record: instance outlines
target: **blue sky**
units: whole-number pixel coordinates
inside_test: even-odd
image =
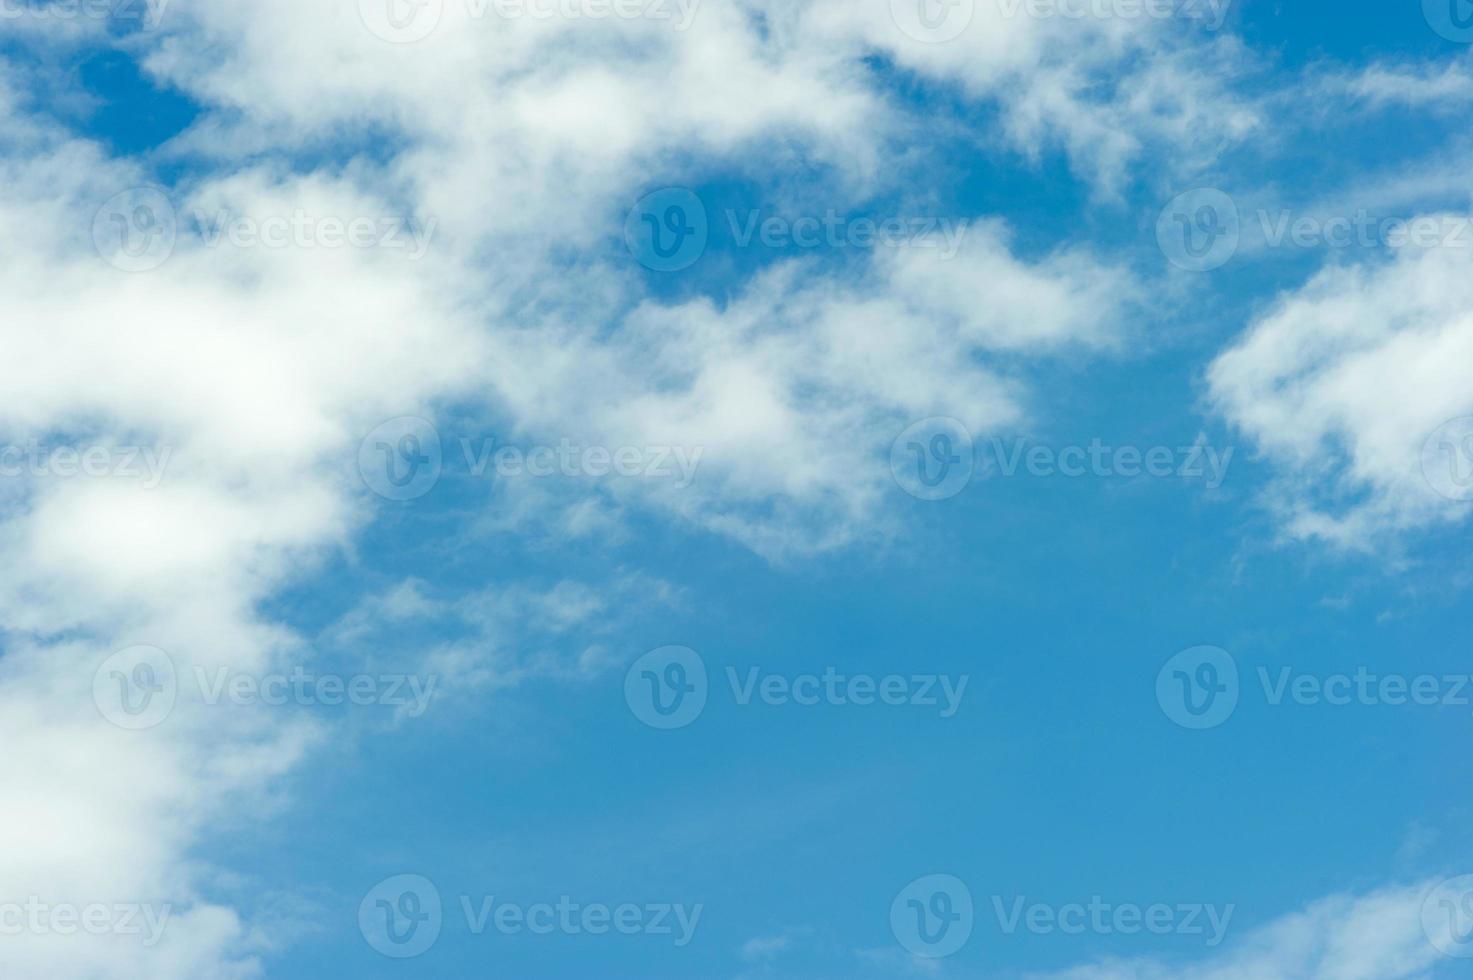
[[[0,902],[147,902],[174,912],[157,947],[27,932],[0,956],[13,976],[693,978],[1451,978],[1471,975],[1473,790],[1457,774],[1473,710],[1467,643],[1469,480],[1435,466],[1472,464],[1468,264],[1473,56],[1418,8],[1236,2],[1217,32],[1183,18],[1014,18],[1000,48],[984,10],[955,41],[917,43],[882,4],[703,5],[688,32],[572,20],[510,21],[493,40],[454,0],[428,40],[397,45],[349,2],[338,13],[173,0],[147,30],[33,12],[0,29],[1,241],[17,260],[0,311],[27,377],[0,412],[6,447],[169,447],[170,473],[143,497],[125,479],[7,470],[0,521],[16,569],[0,577],[0,684],[30,761],[12,762],[12,840],[42,856],[83,805],[97,808],[76,862],[0,864]],[[194,669],[260,680],[299,668],[319,677],[410,677],[435,689],[424,706],[201,703]],[[170,717],[139,733],[94,717],[96,664],[138,645],[166,651],[181,692]],[[558,903],[640,909],[639,935],[477,931],[461,905]],[[1226,194],[1241,229],[1221,264],[1199,270],[1157,232],[1170,201],[1204,187]],[[893,675],[920,704],[743,703],[731,676],[792,683],[830,671],[877,686]],[[97,236],[122,190],[161,191],[179,239],[156,264]],[[1230,716],[1198,731],[1163,689],[1217,675],[1165,665],[1200,647],[1225,651],[1238,677]],[[1274,222],[1308,219],[1310,238],[1364,211],[1377,221],[1436,215],[1437,243],[1272,244]],[[704,209],[709,234],[678,268],[661,268],[639,234],[648,200]],[[667,674],[667,647],[707,674],[704,711],[662,731],[636,693]],[[1018,901],[1048,920],[1098,902],[1169,915],[1162,933],[1007,927]],[[568,445],[637,455],[639,473],[534,475],[491,459]],[[271,219],[370,220],[372,248],[259,244]],[[386,937],[428,882],[443,905],[422,952]],[[937,433],[964,474],[924,500],[907,431],[930,467]],[[381,477],[438,439],[433,479],[399,500]],[[973,905],[971,931],[910,932],[908,915],[957,907]],[[1337,706],[1314,692],[1363,668],[1381,693]],[[699,911],[686,942],[647,925],[663,906]],[[833,216],[848,237],[794,245],[793,222]],[[1383,686],[1435,677],[1435,704],[1389,703]],[[855,245],[854,228],[898,218],[897,242]],[[1094,446],[1113,454],[1102,471],[1059,473]],[[775,242],[741,238],[752,216],[778,221]],[[1159,476],[1114,455],[1121,449],[1166,460]],[[138,855],[97,873],[91,852]],[[688,481],[661,472],[694,452]],[[422,260],[394,241],[428,235]]]

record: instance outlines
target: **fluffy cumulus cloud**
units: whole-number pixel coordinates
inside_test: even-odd
[[[1326,539],[1348,547],[1373,547],[1389,533],[1466,518],[1473,495],[1473,475],[1464,471],[1473,427],[1460,421],[1473,414],[1473,396],[1464,374],[1473,350],[1473,254],[1468,247],[1405,248],[1381,262],[1333,265],[1281,299],[1210,367],[1210,390],[1220,410],[1254,440],[1263,454],[1279,466],[1284,478],[1270,498],[1293,535]],[[1428,228],[1454,227],[1468,222],[1463,215],[1427,216]]]

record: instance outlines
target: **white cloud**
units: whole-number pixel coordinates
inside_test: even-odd
[[[1473,396],[1463,370],[1473,354],[1473,247],[1407,248],[1382,261],[1328,267],[1302,288],[1285,296],[1212,364],[1209,374],[1211,396],[1218,409],[1256,443],[1261,453],[1280,467],[1284,477],[1271,498],[1293,536],[1324,539],[1346,547],[1369,547],[1386,534],[1466,518],[1468,502],[1449,494],[1429,465],[1457,465],[1427,443],[1444,422],[1473,414]]]

